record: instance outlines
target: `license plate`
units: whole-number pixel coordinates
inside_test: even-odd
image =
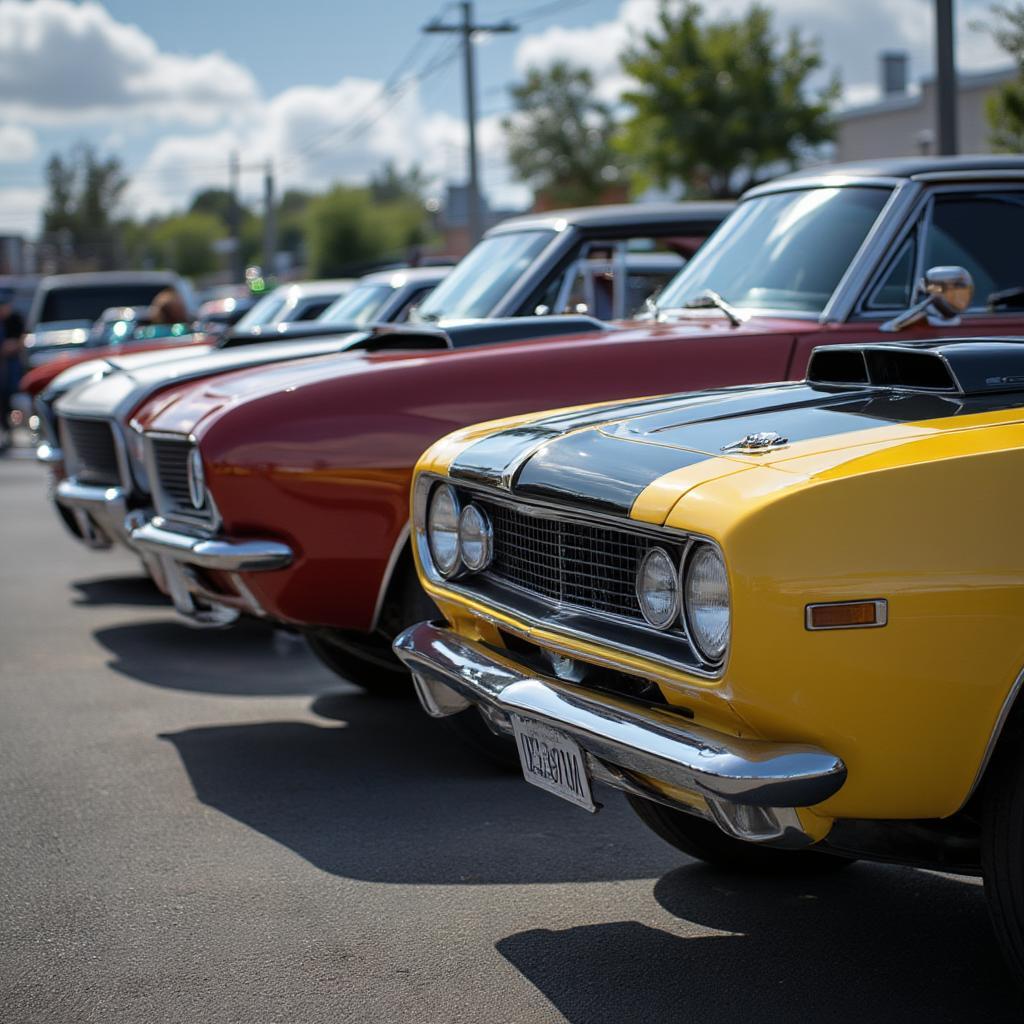
[[[597,809],[592,798],[582,750],[574,740],[553,728],[512,715],[511,719],[524,777],[526,781],[591,812]]]

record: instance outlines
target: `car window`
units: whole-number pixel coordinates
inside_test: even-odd
[[[324,311],[321,320],[330,323],[355,324],[361,325],[373,321],[389,298],[393,290],[389,284],[363,284],[355,287],[344,296],[334,302]]]
[[[866,304],[866,308],[874,310],[900,310],[908,308],[913,303],[915,288],[915,259],[917,251],[917,235],[915,231],[904,243],[890,264],[881,281]]]
[[[532,230],[503,233],[486,238],[476,245],[424,302],[418,312],[418,319],[431,320],[487,317],[556,234],[552,230]]]
[[[961,266],[971,274],[975,289],[972,307],[985,307],[992,293],[1024,285],[1024,260],[1021,256],[1020,240],[1024,235],[1024,191],[1003,193],[938,195],[935,199],[924,251],[924,266]]]
[[[40,323],[55,321],[95,321],[106,309],[117,306],[148,306],[156,295],[167,286],[168,282],[143,284],[113,284],[59,287],[49,291],[45,296],[39,318]]]
[[[435,286],[431,285],[417,289],[408,296],[398,311],[394,314],[393,318],[394,322],[407,322],[411,311],[422,303]]]
[[[683,308],[707,289],[715,291],[733,306],[821,313],[892,193],[889,187],[850,186],[801,189],[757,196],[740,204],[665,290],[658,303],[661,309]]]
[[[315,319],[321,315],[333,301],[333,297],[328,298],[319,298],[310,300],[304,304],[298,304],[297,311],[290,314],[289,317],[290,322],[305,321]]]
[[[236,326],[239,330],[266,325],[275,322],[286,302],[286,289],[281,289],[263,297],[253,305],[251,309],[239,320]]]

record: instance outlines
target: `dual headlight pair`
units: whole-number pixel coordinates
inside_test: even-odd
[[[430,550],[436,567],[444,578],[451,578],[461,569],[479,573],[489,565],[493,556],[493,534],[489,518],[480,507],[471,503],[462,508],[455,491],[450,485],[444,484],[436,488],[431,498],[428,512],[427,533]]]
[[[636,594],[643,617],[654,628],[665,631],[682,622],[692,642],[702,657],[709,662],[718,662],[723,658],[728,645],[731,607],[727,572],[720,550],[709,542],[697,541],[688,548],[681,567],[665,547],[658,546],[650,548],[641,560],[636,577]],[[451,578],[461,571],[478,572],[488,567],[493,557],[493,532],[487,513],[471,502],[463,508],[453,487],[442,483],[431,495],[427,516],[427,538],[434,565],[444,578]]]
[[[649,624],[659,630],[669,630],[678,622],[684,623],[690,638],[697,650],[707,661],[718,662],[723,657],[728,645],[731,607],[727,571],[719,549],[708,542],[696,542],[689,548],[681,568],[665,548],[657,546],[647,551],[637,571],[636,592],[641,611]]]

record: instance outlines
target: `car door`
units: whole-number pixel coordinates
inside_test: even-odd
[[[926,192],[904,232],[880,261],[849,321],[841,324],[827,324],[801,339],[794,354],[791,376],[801,376],[813,346],[863,340],[902,341],[984,335],[999,336],[1024,334],[1024,264],[1019,241],[1024,231],[1024,185],[1005,182],[934,186]],[[933,266],[961,266],[970,273],[976,287],[970,309],[955,322],[927,319],[892,334],[881,329],[885,323],[923,297],[918,286],[925,271]]]

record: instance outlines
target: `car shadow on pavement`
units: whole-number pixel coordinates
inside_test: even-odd
[[[72,581],[70,585],[75,592],[73,603],[78,606],[87,605],[103,606],[107,605],[164,606],[169,605],[169,598],[162,594],[151,579],[144,575],[105,577]]]
[[[96,630],[93,637],[113,655],[109,667],[123,675],[153,686],[190,692],[227,695],[272,696],[314,694],[336,690],[347,685],[320,664],[300,636],[283,632],[255,619],[242,619],[229,630],[193,629],[174,619],[163,621],[137,622]]]
[[[1024,1003],[1005,970],[989,923],[980,886],[968,880],[897,867],[860,864],[835,876],[797,879],[737,878],[694,863],[667,873],[654,887],[658,903],[678,920],[672,932],[630,920],[558,930],[534,929],[498,941],[496,949],[573,1024],[619,1024],[627,1020],[723,1022],[860,1021],[1021,1021]],[[726,934],[691,934],[694,925]]]
[[[441,722],[427,718],[413,701],[375,699],[361,694],[319,698],[314,710],[338,724],[286,721],[194,728],[161,736],[176,747],[199,801],[277,841],[326,872],[367,881],[412,884],[505,884],[657,878],[680,857],[643,829],[618,794],[609,794],[608,807],[595,818],[525,784],[520,776],[491,766],[464,747]]]

